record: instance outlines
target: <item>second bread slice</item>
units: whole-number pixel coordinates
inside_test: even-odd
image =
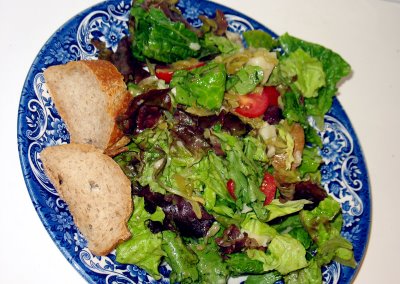
[[[105,255],[114,249],[117,244],[131,237],[127,226],[127,222],[132,212],[132,202],[130,182],[118,165],[113,159],[104,154],[98,149],[91,145],[77,144],[66,144],[45,148],[40,155],[45,171],[62,199],[67,203],[76,225],[87,240],[89,250],[96,255]]]

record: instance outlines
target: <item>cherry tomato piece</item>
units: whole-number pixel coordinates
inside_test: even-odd
[[[236,199],[235,190],[235,184],[233,180],[231,179],[229,179],[227,183],[227,189],[231,197],[236,201],[237,197]]]
[[[155,72],[157,78],[165,81],[166,83],[170,83],[170,82],[172,79],[174,72],[172,69],[166,68],[157,68]]]
[[[267,205],[271,203],[275,196],[277,188],[275,179],[270,173],[266,172],[264,175],[264,176],[260,189],[266,196],[264,203],[264,205]]]
[[[278,101],[279,93],[275,87],[264,87],[261,93],[252,93],[245,95],[239,96],[239,107],[235,108],[235,112],[241,115],[249,118],[253,118],[261,116],[266,110],[270,105],[278,105]]]

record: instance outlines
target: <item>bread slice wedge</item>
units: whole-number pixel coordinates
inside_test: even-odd
[[[123,79],[123,77],[112,63],[102,60],[84,60],[70,62],[64,65],[58,65],[47,68],[44,72],[45,81],[50,94],[60,115],[65,122],[70,135],[70,139],[71,143],[91,144],[102,150],[104,150],[118,141],[123,135],[122,131],[117,127],[115,120],[118,114],[125,112],[132,98],[128,91]]]
[[[96,255],[105,255],[112,251],[119,243],[130,238],[130,232],[127,226],[127,222],[131,215],[132,211],[131,183],[119,166],[114,160],[92,145],[84,144],[65,144],[45,148],[40,154],[45,172],[61,197],[68,205],[70,212],[77,227],[87,240],[89,250]]]

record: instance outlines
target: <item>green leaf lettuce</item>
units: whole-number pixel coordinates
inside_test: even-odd
[[[146,270],[150,275],[156,279],[162,278],[158,271],[158,267],[162,258],[165,254],[161,247],[162,241],[161,233],[153,234],[147,226],[146,223],[147,220],[158,221],[162,222],[165,216],[162,210],[158,206],[154,214],[149,214],[144,208],[144,198],[135,196],[133,201],[134,203],[134,211],[128,222],[128,227],[132,235],[131,239],[124,242],[117,246],[116,251],[116,260],[121,263],[136,265]]]
[[[218,110],[221,106],[225,91],[226,75],[225,64],[212,62],[200,67],[190,70],[179,70],[174,73],[170,86],[176,88],[175,97],[176,103],[178,103],[189,106],[199,106],[211,110]]]
[[[251,258],[263,262],[264,271],[270,271],[275,269],[283,275],[287,274],[291,272],[305,267],[308,265],[305,256],[306,252],[305,249],[299,241],[286,234],[278,235],[272,239],[268,247],[267,253],[262,251],[253,249],[247,250],[247,255]]]

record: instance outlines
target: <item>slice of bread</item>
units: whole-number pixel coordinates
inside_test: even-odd
[[[44,71],[45,80],[50,94],[60,115],[65,122],[69,131],[71,143],[91,144],[102,150],[104,150],[118,141],[123,135],[122,131],[117,127],[115,120],[118,114],[125,112],[132,98],[127,89],[122,76],[114,65],[107,61],[99,60],[87,61],[83,60],[70,62],[64,65],[51,66]]]
[[[65,144],[45,148],[40,155],[46,173],[62,199],[67,203],[76,225],[87,240],[89,250],[96,255],[105,255],[112,251],[117,244],[129,238],[131,234],[127,226],[127,222],[131,215],[132,211],[131,183],[119,166],[114,160],[92,145],[84,144]]]

